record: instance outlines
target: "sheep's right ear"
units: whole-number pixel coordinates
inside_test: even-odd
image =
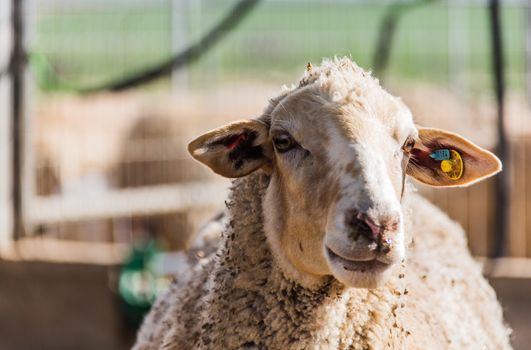
[[[272,147],[268,140],[269,127],[266,124],[258,120],[241,120],[208,132],[194,140],[188,146],[188,150],[195,159],[208,166],[216,173],[229,178],[235,178],[244,176],[269,163],[272,155]]]

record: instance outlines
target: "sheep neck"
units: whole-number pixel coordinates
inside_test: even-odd
[[[235,181],[227,204],[230,212],[230,222],[224,234],[221,249],[218,253],[217,260],[209,285],[214,289],[209,292],[208,315],[218,315],[218,322],[210,317],[207,327],[212,330],[210,341],[214,341],[216,327],[224,324],[223,320],[230,319],[234,333],[224,345],[242,344],[249,334],[260,333],[267,336],[259,338],[275,343],[261,344],[269,348],[284,348],[295,341],[299,343],[315,344],[315,338],[330,339],[328,333],[332,329],[340,330],[341,337],[334,341],[356,341],[360,344],[365,344],[367,334],[371,332],[365,329],[369,324],[375,325],[373,308],[390,309],[395,299],[389,297],[388,288],[372,290],[351,288],[345,288],[331,277],[324,278],[322,284],[317,288],[306,288],[286,276],[273,257],[263,229],[262,199],[269,182],[269,177],[261,172]],[[225,333],[223,329],[218,330]]]

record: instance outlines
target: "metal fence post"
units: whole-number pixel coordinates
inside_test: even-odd
[[[12,37],[10,20],[11,8],[11,2],[7,1],[0,1],[0,71],[2,72],[0,76],[0,251],[3,252],[9,250],[9,246],[12,241],[11,237],[13,229],[12,220],[12,205],[10,187],[11,167],[10,116],[10,86],[8,76]]]
[[[454,91],[460,96],[465,96],[467,89],[465,74],[466,68],[466,60],[468,52],[465,52],[469,46],[467,35],[468,29],[466,25],[466,13],[463,12],[464,8],[469,3],[462,0],[458,1],[452,0],[447,2],[448,14],[448,75],[449,77],[448,82]]]
[[[527,6],[526,13],[526,45],[525,49],[526,55],[526,84],[527,100],[529,105],[531,106],[531,4],[526,3],[526,8]]]
[[[492,63],[492,69],[497,107],[497,130],[498,140],[496,150],[498,156],[504,165],[505,170],[496,176],[495,209],[496,214],[495,221],[495,230],[494,245],[492,248],[492,257],[500,257],[504,255],[506,251],[506,242],[508,226],[510,179],[508,172],[511,171],[509,152],[505,129],[504,116],[505,76],[501,21],[499,0],[489,0],[489,9],[491,33]]]
[[[176,55],[180,51],[185,49],[188,44],[188,23],[189,5],[186,0],[172,0],[170,5],[171,11],[170,19],[171,21],[170,46],[172,55]],[[180,87],[187,87],[189,79],[188,72],[188,67],[184,67],[179,70],[174,70],[171,74],[172,88],[176,89]]]
[[[23,157],[24,131],[23,127],[24,123],[23,119],[24,107],[23,103],[24,99],[24,74],[26,59],[24,43],[23,10],[24,4],[23,0],[12,0],[12,7],[11,20],[13,41],[10,64],[11,79],[12,119],[11,131],[12,133],[12,178],[13,228],[13,238],[16,239],[22,237],[24,228],[23,221],[22,185]]]

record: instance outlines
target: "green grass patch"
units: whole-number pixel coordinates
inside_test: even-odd
[[[302,70],[306,61],[319,62],[322,57],[350,54],[362,67],[371,68],[379,24],[387,7],[380,5],[360,5],[348,3],[287,3],[265,1],[212,51],[189,69],[192,84],[201,87],[218,80],[226,81],[248,77],[260,80],[268,80],[282,76],[291,77]],[[126,8],[109,5],[94,10],[74,11],[44,11],[36,17],[35,36],[30,48],[36,58],[31,61],[44,91],[87,86],[123,77],[166,59],[172,52],[172,22],[170,2],[154,5],[147,2],[145,6]],[[419,80],[446,84],[457,71],[469,89],[480,91],[490,87],[490,32],[487,9],[475,6],[459,7],[459,29],[451,28],[453,12],[443,2],[411,9],[401,18],[393,48],[388,74],[396,79]],[[525,12],[521,8],[505,6],[503,10],[503,23],[508,82],[510,87],[521,88],[525,85]],[[192,42],[209,30],[230,8],[234,2],[209,0],[190,4],[185,15],[180,17],[188,32],[186,41]],[[463,44],[457,51],[451,41],[456,35]],[[185,47],[187,42],[179,42],[178,46]]]

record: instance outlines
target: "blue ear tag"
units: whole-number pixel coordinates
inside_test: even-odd
[[[440,150],[436,150],[430,154],[430,157],[437,161],[448,160],[450,159],[450,151],[447,149],[438,149]]]

